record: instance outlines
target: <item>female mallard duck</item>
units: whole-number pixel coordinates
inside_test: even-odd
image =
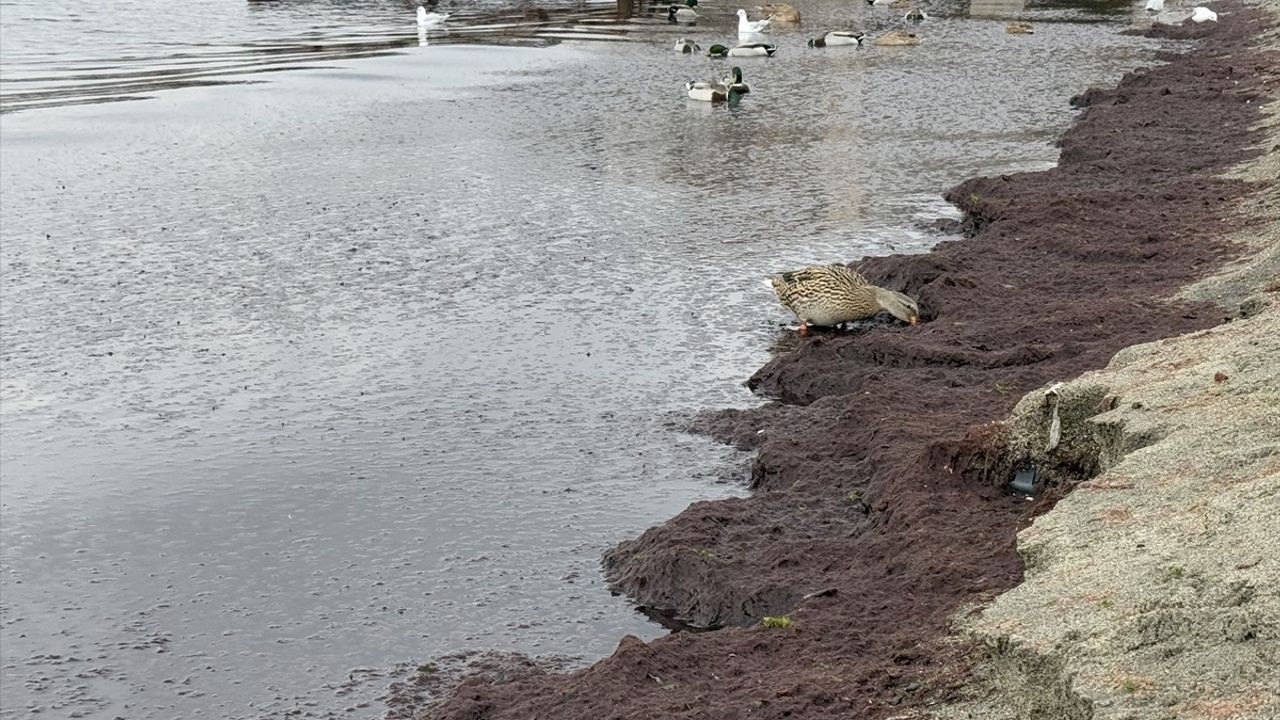
[[[900,46],[919,45],[920,39],[914,34],[901,31],[891,31],[876,39],[875,44],[881,46]]]
[[[911,8],[904,16],[904,21],[909,22],[918,23],[922,22],[928,18],[927,13],[917,8]]]
[[[727,50],[724,56],[733,57],[772,57],[776,51],[777,46],[769,43],[742,43]]]
[[[693,41],[687,38],[682,38],[675,43],[674,50],[683,54],[691,54],[702,51],[701,50],[700,46]]]
[[[860,45],[865,37],[864,33],[849,31],[830,31],[819,37],[808,40],[808,47],[813,48],[821,48],[830,46],[853,45]]]
[[[802,20],[799,12],[796,8],[789,4],[783,3],[769,3],[759,8],[769,19],[772,23],[779,24],[799,24]]]
[[[768,18],[757,21],[748,21],[746,10],[740,9],[736,11],[739,18],[738,31],[740,35],[746,35],[763,32],[771,24]]]
[[[842,264],[836,263],[824,266],[813,266],[772,276],[768,282],[782,304],[794,313],[800,323],[800,334],[808,334],[808,325],[833,326],[846,322],[870,318],[884,311],[913,326],[919,321],[919,309],[916,301],[902,293],[871,285],[864,277]]]
[[[698,14],[692,8],[698,5],[698,0],[685,0],[685,7],[681,7],[672,3],[668,10],[668,22],[673,24],[678,23],[691,23],[697,20]]]
[[[1007,22],[1006,29],[1006,33],[1011,34],[1034,34],[1034,28],[1032,24],[1028,22],[1015,21]]]

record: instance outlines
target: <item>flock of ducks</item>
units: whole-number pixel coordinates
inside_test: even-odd
[[[833,327],[887,313],[898,320],[913,326],[920,321],[918,302],[903,293],[873,285],[846,265],[837,263],[803,268],[771,276],[766,283],[784,306],[797,316],[800,334],[807,335],[811,326]],[[710,58],[772,57],[778,48],[775,44],[763,41],[760,35],[776,25],[794,25],[800,22],[800,13],[788,4],[772,3],[761,8],[766,17],[752,21],[744,9],[737,10],[739,42],[735,45],[714,44],[706,49],[705,54]],[[751,89],[744,81],[741,67],[734,66],[725,78],[708,81],[689,80],[685,85],[686,95],[692,100],[736,106]],[[850,29],[834,29],[807,40],[809,48],[819,48],[862,45],[867,34]],[[668,7],[667,18],[670,23],[691,23],[697,19],[698,0],[684,0],[684,6],[674,4]],[[892,31],[876,39],[878,45],[912,45],[920,43],[914,33]],[[693,39],[681,38],[673,45],[676,52],[686,55],[702,53],[702,49]],[[921,23],[929,17],[923,11],[911,9],[902,17],[905,23]],[[866,0],[873,5],[892,4],[886,0]]]
[[[706,56],[714,58],[751,57],[771,57],[777,52],[777,46],[762,39],[761,34],[768,31],[773,25],[794,25],[800,22],[800,14],[793,6],[783,3],[769,3],[760,8],[766,17],[752,21],[744,9],[737,9],[739,42],[731,46],[716,43],[706,50]],[[688,97],[695,100],[727,103],[735,107],[744,93],[736,91],[738,87],[745,87],[740,78],[741,69],[736,67],[731,70],[738,81],[728,77],[720,80],[704,81],[691,80],[684,84]],[[808,48],[862,45],[866,37],[865,33],[849,30],[832,30],[807,40]],[[671,23],[689,24],[697,21],[699,0],[683,0],[683,5],[673,4],[668,7],[667,21]],[[876,45],[898,46],[919,44],[919,39],[915,34],[902,31],[890,31],[876,39]],[[702,49],[695,41],[681,37],[675,44],[675,50],[682,54],[702,53]],[[929,17],[925,12],[912,8],[903,17],[903,22],[920,23]],[[866,0],[870,5],[901,4],[906,0]]]
[[[911,325],[918,324],[920,317],[918,302],[903,293],[872,285],[862,276],[845,265],[837,263],[808,267],[771,276],[767,282],[782,304],[796,315],[801,335],[806,335],[811,325],[833,327],[887,313],[898,320]],[[743,9],[737,10],[739,42],[732,47],[717,43],[707,48],[706,55],[713,58],[742,57],[772,57],[778,48],[757,38],[773,24],[798,24],[801,16],[791,5],[775,3],[762,7],[767,17],[752,21]],[[751,90],[744,80],[741,68],[734,66],[724,78],[708,81],[690,81],[685,84],[686,95],[692,100],[736,106]],[[866,37],[864,33],[851,30],[832,30],[807,40],[808,48],[860,46]],[[684,6],[673,4],[668,9],[668,22],[688,24],[696,21],[698,0],[684,0]],[[417,10],[417,21],[420,31],[443,25],[449,17],[448,13],[430,12],[420,5]],[[876,39],[877,45],[914,45],[920,42],[914,33],[892,31]],[[1198,23],[1218,21],[1216,13],[1204,7],[1194,7],[1189,20]],[[675,42],[675,51],[684,54],[701,53],[701,47],[687,37]],[[1029,22],[1009,22],[1005,31],[1012,34],[1029,34],[1035,31]],[[919,9],[909,9],[903,17],[904,22],[921,23],[929,17]],[[1145,9],[1151,13],[1163,13],[1166,0],[1146,0]],[[905,0],[865,0],[870,5],[901,5]]]

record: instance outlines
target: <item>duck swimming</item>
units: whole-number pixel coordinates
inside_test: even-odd
[[[798,10],[790,4],[782,3],[769,3],[759,8],[769,19],[772,23],[779,24],[799,24],[801,21],[801,16]]]
[[[743,43],[735,46],[727,51],[726,55],[729,57],[772,57],[776,51],[777,46],[769,43],[758,42],[760,43]]]
[[[698,4],[698,0],[685,0],[685,7],[680,7],[674,4],[668,7],[668,23],[691,23],[697,20],[698,14],[692,8]]]
[[[758,21],[748,21],[746,10],[740,9],[736,12],[739,18],[738,34],[750,34],[762,32],[770,26],[770,20],[766,18]]]
[[[720,82],[726,87],[741,94],[746,94],[750,92],[750,88],[743,80],[743,75],[740,67],[734,66],[729,74]]]
[[[812,38],[807,42],[809,48],[821,48],[830,46],[853,45],[861,45],[865,35],[864,33],[849,31],[830,31],[816,38]]]
[[[698,44],[687,38],[682,38],[675,43],[674,50],[683,54],[692,54],[702,51]]]
[[[839,263],[822,266],[813,266],[772,276],[768,282],[782,304],[794,313],[800,323],[800,334],[808,334],[809,325],[833,326],[852,321],[870,318],[882,312],[887,312],[903,322],[913,325],[919,322],[919,309],[916,301],[903,293],[871,285],[862,275]]]
[[[736,107],[739,103],[743,93],[736,85],[746,86],[741,83],[742,77],[741,69],[735,67],[731,76],[732,80],[724,81],[690,81],[685,84],[686,91],[689,98],[694,100],[714,103],[727,102],[730,107]]]
[[[918,45],[921,41],[915,34],[898,31],[891,31],[876,39],[875,44],[881,46],[899,46]]]

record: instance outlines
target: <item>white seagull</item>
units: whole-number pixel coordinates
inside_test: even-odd
[[[1218,21],[1217,13],[1205,7],[1199,6],[1194,8],[1190,18],[1194,23],[1214,22]]]
[[[738,30],[739,34],[750,34],[762,32],[769,26],[771,20],[767,19],[756,21],[748,21],[746,10],[740,9],[736,12],[739,18]]]
[[[417,24],[422,28],[437,26],[443,24],[449,17],[449,13],[438,13],[434,12],[428,13],[425,7],[419,6],[417,9]]]

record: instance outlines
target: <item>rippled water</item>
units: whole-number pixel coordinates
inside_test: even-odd
[[[3,714],[15,717],[277,717],[289,709],[335,713],[369,698],[337,689],[355,667],[382,668],[471,647],[567,653],[589,660],[609,652],[623,633],[661,633],[601,586],[599,552],[701,498],[737,493],[743,457],[672,428],[697,409],[754,402],[741,383],[785,337],[788,317],[759,281],[769,271],[890,251],[922,251],[939,239],[916,225],[949,213],[939,192],[970,175],[1043,167],[1057,156],[1051,142],[1072,118],[1065,96],[1149,60],[1149,47],[1090,15],[1024,13],[1043,24],[1037,36],[1006,36],[1001,21],[968,19],[962,6],[938,4],[919,48],[804,49],[808,29],[851,20],[871,29],[893,27],[893,12],[833,1],[801,2],[806,31],[776,33],[777,59],[741,63],[754,90],[736,111],[685,101],[681,82],[722,72],[725,65],[669,51],[678,33],[709,43],[731,39],[736,6],[704,2],[699,27],[678,30],[642,17],[591,30],[626,42],[549,42],[538,25],[475,31],[471,15],[527,14],[518,8],[461,6],[449,41],[418,47],[410,4],[367,2],[204,3],[160,12],[161,3],[12,1],[2,4],[5,107],[0,150],[0,368]],[[146,89],[147,102],[86,104],[97,84],[239,50],[265,42],[300,48],[315,37],[381,45],[371,58],[324,54],[324,66],[265,75],[236,67],[253,84]],[[602,6],[553,6],[565,27],[582,27]],[[538,47],[509,46],[509,38],[542,34]]]

